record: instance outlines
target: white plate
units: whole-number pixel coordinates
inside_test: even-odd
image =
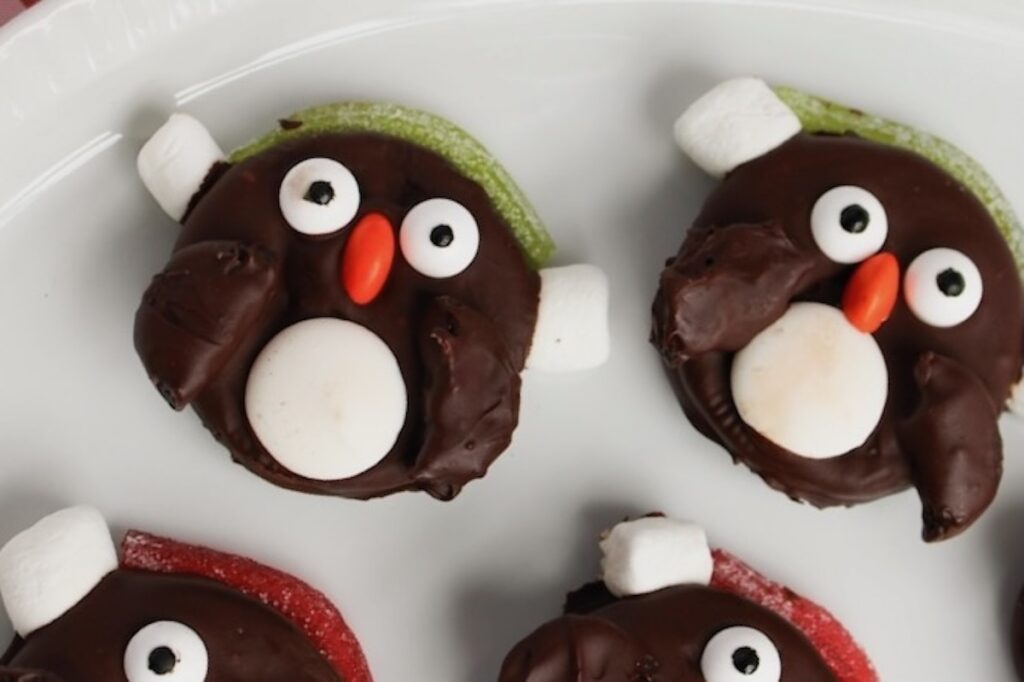
[[[913,492],[854,509],[822,511],[790,502],[701,438],[682,417],[647,340],[649,306],[658,272],[711,185],[673,149],[669,126],[684,104],[722,77],[749,72],[843,100],[944,135],[977,156],[1024,209],[1024,156],[1019,133],[1024,101],[1024,17],[1011,3],[989,3],[965,16],[949,3],[817,2],[391,2],[176,0],[48,0],[0,31],[0,541],[57,506],[86,501],[98,504],[118,528],[131,525],[250,555],[303,576],[335,598],[359,633],[379,682],[480,682],[494,678],[503,653],[521,636],[558,611],[564,591],[595,575],[597,530],[626,514],[658,509],[705,523],[713,541],[833,609],[867,647],[885,680],[1010,680],[1007,623],[1024,564],[1018,524],[1024,520],[1024,428],[1005,419],[1007,470],[997,503],[966,537],[936,547],[919,542],[919,505]],[[573,376],[530,376],[517,442],[485,478],[447,505],[416,494],[365,503],[299,495],[274,488],[232,464],[190,413],[171,413],[148,383],[131,345],[132,317],[142,289],[165,261],[177,230],[145,194],[133,171],[134,152],[165,115],[178,106],[201,117],[230,148],[267,128],[276,117],[315,102],[350,98],[394,99],[452,117],[486,142],[527,190],[560,244],[559,262],[592,261],[605,267],[613,280],[613,360],[599,371]]]

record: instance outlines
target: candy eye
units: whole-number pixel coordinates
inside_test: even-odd
[[[182,623],[171,621],[157,621],[142,628],[131,639],[124,653],[124,669],[128,682],[203,682],[206,678],[208,667],[208,652],[203,641],[195,631]]]
[[[845,264],[858,263],[879,251],[884,243],[887,235],[887,217],[883,206],[873,194],[857,186],[838,186],[824,193],[816,202],[811,213],[811,231],[817,246],[832,261]]]
[[[734,626],[722,630],[713,636],[704,649],[701,659],[701,669],[705,682],[778,682],[781,678],[781,660],[777,649],[771,640],[761,632],[753,628],[742,626]]]
[[[905,298],[909,307],[916,317],[930,326],[944,328],[956,326],[971,317],[980,305],[983,292],[982,280],[978,268],[970,258],[957,250],[946,248],[933,248],[918,255],[907,269],[904,279]]]
[[[479,245],[479,232],[477,224],[471,213],[459,203],[448,199],[434,198],[420,203],[411,209],[403,220],[400,232],[400,244],[403,255],[412,267],[422,274],[434,278],[445,278],[459,274],[471,264],[477,253]]]
[[[346,226],[356,215],[360,202],[360,194],[358,184],[354,176],[346,167],[334,160],[325,158],[311,158],[297,164],[289,170],[281,184],[279,192],[279,201],[282,214],[290,226],[300,233],[311,235],[320,235],[332,233]]]

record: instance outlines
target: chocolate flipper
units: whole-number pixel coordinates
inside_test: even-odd
[[[429,306],[422,325],[420,346],[425,365],[425,437],[411,473],[413,479],[420,488],[439,499],[452,499],[468,481],[484,476],[489,466],[507,447],[517,423],[521,380],[507,347],[490,319],[448,295],[435,299]]]
[[[792,243],[779,220],[755,224],[739,223],[725,226],[694,229],[688,235],[676,258],[668,263],[661,275],[660,286],[653,308],[652,340],[670,366],[676,366],[696,355],[710,351],[736,352],[750,342],[757,333],[782,316],[792,299],[807,284],[806,279],[817,259]]]
[[[17,669],[0,666],[0,682],[63,682],[61,678],[45,671],[35,670]]]
[[[644,655],[622,628],[607,620],[590,616],[569,615],[548,622],[516,646],[505,659],[499,677],[499,682],[564,682],[568,680],[590,682],[617,680],[646,679],[634,676]]]
[[[900,441],[913,460],[913,477],[923,504],[923,538],[928,541],[944,540],[961,533],[979,517],[993,500],[1002,474],[1002,455],[1001,440],[997,426],[998,411],[985,387],[977,376],[955,360],[933,352],[926,352],[920,355],[915,366],[915,379],[921,391],[921,399],[916,411],[900,426]]]
[[[208,241],[187,246],[176,252],[162,273],[156,276],[145,293],[135,321],[135,346],[152,381],[171,406],[179,410],[188,405],[205,388],[232,356],[241,340],[249,333],[271,304],[281,279],[280,266],[267,252],[257,246],[227,241]]]
[[[16,636],[6,652],[0,655],[0,682],[63,682],[62,678],[52,673],[37,669],[31,669],[20,667],[9,667],[6,663],[10,661],[20,648],[23,642],[21,638]]]

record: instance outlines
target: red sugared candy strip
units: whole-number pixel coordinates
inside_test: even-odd
[[[784,586],[769,580],[734,556],[717,548],[713,551],[714,567],[711,583],[713,587],[742,596],[774,612],[787,620],[804,633],[821,654],[840,682],[878,682],[878,677],[869,659],[850,634],[828,611]]]
[[[245,558],[136,531],[129,531],[122,542],[122,568],[164,573],[197,575],[220,582],[275,609],[298,626],[332,665],[344,682],[373,682],[367,662],[357,639],[339,612],[326,596],[293,576]]]

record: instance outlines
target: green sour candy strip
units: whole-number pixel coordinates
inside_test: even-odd
[[[906,149],[918,153],[945,170],[969,190],[985,205],[1013,253],[1019,270],[1024,274],[1024,231],[1012,207],[991,177],[978,162],[947,141],[896,122],[891,121],[783,86],[775,86],[773,91],[796,115],[807,132],[838,134],[853,133],[865,139]]]
[[[430,150],[446,158],[458,171],[478,184],[485,190],[498,214],[506,220],[533,268],[540,268],[548,261],[556,246],[523,192],[497,161],[477,140],[449,121],[426,112],[396,105],[371,102],[346,102],[310,108],[288,117],[288,121],[303,124],[287,129],[283,127],[250,142],[233,152],[228,159],[231,163],[237,163],[288,140],[320,133],[375,133],[394,137]]]

